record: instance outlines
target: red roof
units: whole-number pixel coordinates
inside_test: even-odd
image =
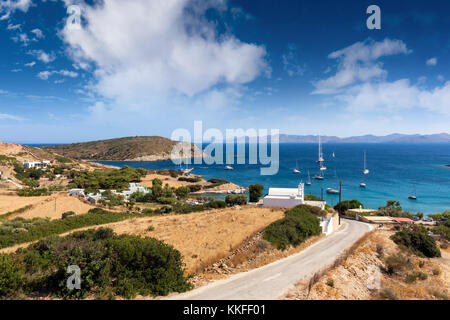
[[[394,217],[392,217],[392,219],[398,222],[402,222],[413,223],[414,221],[408,218]]]

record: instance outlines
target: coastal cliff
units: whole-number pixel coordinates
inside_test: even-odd
[[[46,146],[41,148],[75,159],[110,161],[158,161],[171,159],[171,153],[174,147],[180,143],[163,137],[155,136],[138,136],[136,137],[129,137],[78,143],[63,145]],[[202,154],[201,150],[193,144],[190,144],[191,156],[194,156],[194,152],[199,152],[196,154]]]

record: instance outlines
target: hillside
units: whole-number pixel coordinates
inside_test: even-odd
[[[166,160],[170,159],[170,154],[173,148],[178,142],[163,137],[155,136],[139,136],[135,137],[128,137],[113,139],[62,145],[46,146],[41,148],[63,155],[63,156],[75,159],[115,161],[151,161]],[[193,152],[196,146],[192,144],[191,151]]]
[[[392,134],[384,136],[367,135],[342,138],[335,136],[321,136],[321,141],[324,143],[450,143],[450,134],[444,133],[440,134],[423,135],[417,134],[408,135],[404,134]],[[279,143],[318,143],[318,135],[295,135],[279,134]]]

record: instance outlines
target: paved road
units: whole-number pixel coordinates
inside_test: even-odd
[[[354,242],[372,228],[367,224],[355,221],[342,219],[340,229],[329,236],[312,245],[303,251],[260,268],[230,276],[229,278],[217,281],[186,293],[173,296],[168,299],[219,300],[243,300],[276,299],[286,292],[289,288],[302,279],[309,276],[333,263],[340,253],[351,246]]]

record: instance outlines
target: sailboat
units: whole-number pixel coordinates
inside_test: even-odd
[[[332,154],[332,158],[335,158],[335,153],[333,152]]]
[[[339,194],[339,189],[338,191],[337,187],[335,188],[327,188],[326,191],[328,194]],[[336,184],[337,186],[337,178],[336,169],[335,172]]]
[[[364,151],[364,164],[363,175],[365,175],[369,174],[369,171],[366,166],[366,151]],[[366,183],[365,182],[361,182],[363,183],[360,183],[360,187],[364,188],[366,187]]]
[[[325,161],[323,157],[322,147],[321,142],[321,138],[319,134],[318,140],[319,138],[318,149],[318,158],[317,163],[319,163],[321,167],[321,170],[326,170],[326,167],[323,166],[323,164]]]
[[[366,166],[366,151],[364,151],[364,167],[363,174],[365,175],[369,174],[369,171]]]
[[[321,170],[320,173],[315,175],[314,176],[313,178],[317,180],[324,180],[323,172]]]
[[[293,173],[298,174],[300,173],[300,170],[298,170],[298,161],[296,161],[296,167],[293,171]]]
[[[311,185],[310,173],[308,169],[308,179],[306,183],[304,184],[308,186]]]
[[[415,190],[415,186],[413,186],[413,190],[412,194],[411,194],[407,197],[412,200],[417,200],[416,192]]]

